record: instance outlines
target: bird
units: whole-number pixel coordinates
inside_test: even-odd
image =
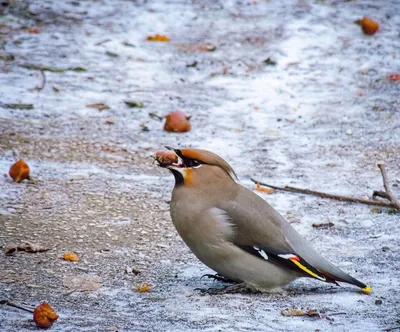
[[[364,293],[372,292],[371,287],[344,272],[318,253],[307,240],[296,231],[282,215],[257,194],[238,183],[234,170],[224,159],[212,152],[202,149],[165,147],[169,150],[157,152],[155,158],[159,166],[172,172],[175,182],[170,203],[170,213],[172,222],[181,238],[197,258],[220,276],[237,283],[236,285],[224,287],[227,293],[230,288],[245,288],[260,291],[268,291],[279,290],[284,286],[301,277],[306,277],[338,285],[338,281],[360,287]]]

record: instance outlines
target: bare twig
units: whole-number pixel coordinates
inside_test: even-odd
[[[378,166],[381,172],[383,180],[385,191],[388,197],[394,208],[400,211],[400,203],[394,195],[391,190],[388,182],[386,170],[383,164],[380,163],[376,166]]]
[[[38,125],[42,126],[46,125],[46,123],[35,121],[26,120],[18,119],[8,118],[0,117],[0,121],[11,121],[23,123],[34,125]]]
[[[27,308],[22,306],[22,305],[12,302],[8,300],[0,300],[0,304],[8,305],[31,313],[35,312],[34,311],[34,309]]]
[[[332,194],[300,188],[288,186],[281,187],[264,183],[252,178],[250,179],[256,183],[260,183],[260,185],[266,186],[278,190],[287,191],[291,192],[302,193],[304,194],[318,196],[322,198],[328,198],[337,200],[341,201],[357,203],[369,205],[381,206],[386,207],[391,207],[396,208],[393,204],[388,202],[376,201],[365,199],[356,198],[345,196]]]
[[[46,81],[46,77],[43,69],[40,69],[41,77],[41,84],[31,89],[28,90],[31,91],[39,91],[43,90],[44,86],[45,88]]]

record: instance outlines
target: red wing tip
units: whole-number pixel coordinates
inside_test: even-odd
[[[298,256],[294,256],[289,259],[291,260],[294,261],[292,260],[296,261],[300,261],[300,258]]]

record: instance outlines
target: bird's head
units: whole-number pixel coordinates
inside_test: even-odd
[[[176,181],[176,185],[184,185],[189,187],[194,185],[197,183],[206,183],[222,179],[228,179],[233,180],[236,176],[235,172],[229,164],[223,159],[217,155],[206,150],[198,149],[176,149],[169,147],[165,147],[170,151],[165,151],[157,152],[155,158],[159,166],[170,170],[173,174]]]

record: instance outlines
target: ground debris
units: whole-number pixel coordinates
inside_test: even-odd
[[[317,228],[329,228],[334,226],[334,223],[333,223],[329,221],[330,222],[324,223],[314,223],[313,222],[312,227]]]
[[[170,40],[170,38],[168,36],[164,35],[157,34],[153,36],[148,36],[147,39],[148,41],[155,42],[169,42]]]
[[[94,103],[92,104],[87,104],[86,107],[93,108],[94,108],[100,111],[102,110],[106,110],[111,108],[107,105],[103,103]]]
[[[151,286],[148,284],[143,284],[136,288],[137,291],[142,292],[150,292],[151,290]]]
[[[24,274],[20,272],[22,271],[16,272],[12,270],[3,270],[1,271],[0,272],[0,282],[5,283],[9,283],[22,282],[26,281],[30,279],[30,276]]]
[[[284,316],[288,317],[295,316],[302,316],[315,317],[322,318],[322,316],[320,312],[319,313],[317,309],[309,309],[305,311],[303,310],[291,308],[287,308],[287,309],[281,311],[281,315]]]
[[[11,255],[17,252],[18,251],[24,251],[30,253],[34,253],[43,252],[53,249],[51,248],[43,245],[30,242],[26,242],[22,244],[9,244],[4,247],[4,251],[6,255]]]
[[[132,108],[143,108],[144,106],[145,105],[141,102],[134,101],[130,100],[124,100],[124,103],[128,106]]]
[[[346,312],[339,312],[323,313],[314,308],[305,310],[301,309],[288,308],[286,309],[281,311],[281,315],[286,317],[299,316],[305,316],[315,318],[321,318],[319,319],[325,318],[330,321],[334,321],[334,319],[330,316],[341,315],[346,315]]]
[[[33,104],[21,103],[11,103],[9,104],[4,104],[5,109],[6,108],[18,110],[22,110],[26,109],[31,110],[29,109],[34,109],[34,105]]]
[[[66,287],[71,290],[76,291],[95,291],[99,289],[102,285],[104,279],[99,276],[87,274],[83,274],[85,275],[75,276],[70,276],[64,277],[63,282],[63,286]]]

